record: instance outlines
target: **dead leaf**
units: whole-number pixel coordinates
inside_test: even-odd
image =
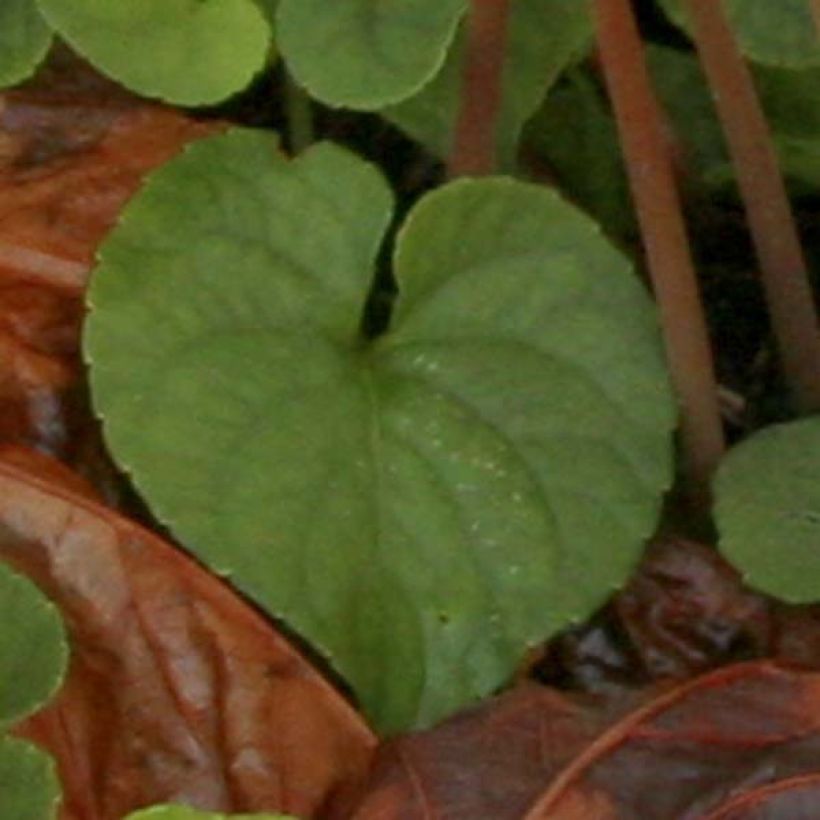
[[[213,132],[220,125],[199,123],[173,111],[139,101],[72,62],[61,71],[50,65],[43,80],[0,96],[0,441],[30,445],[75,464],[94,459],[100,442],[87,407],[79,351],[84,288],[95,250],[144,175],[176,154],[187,142]]]
[[[594,709],[588,699],[571,697],[544,686],[528,683],[461,714],[428,731],[407,735],[386,743],[379,750],[360,804],[352,816],[357,820],[427,820],[431,818],[519,820],[542,790],[575,756],[595,739],[613,717],[601,704]]]
[[[684,680],[721,665],[754,658],[774,656],[790,657],[806,664],[810,653],[820,663],[820,618],[816,619],[815,639],[811,642],[804,614],[795,607],[788,624],[782,623],[782,638],[777,639],[771,600],[744,587],[739,573],[713,548],[685,539],[668,537],[654,541],[624,589],[596,617],[552,640],[534,671],[537,678],[559,687],[589,692],[606,693],[672,678]],[[802,640],[801,652],[794,644]]]
[[[55,754],[65,789],[63,820],[118,820],[130,811],[155,802],[182,802],[217,811],[283,811],[311,817],[364,775],[375,741],[364,722],[318,672],[250,606],[192,560],[143,529],[79,495],[40,478],[8,463],[0,463],[0,555],[31,577],[59,606],[70,633],[72,656],[68,679],[55,701],[24,724],[18,731]]]
[[[597,820],[664,820],[718,816],[728,806],[741,806],[743,794],[749,805],[763,806],[766,792],[789,778],[802,792],[806,778],[820,774],[820,673],[787,668],[771,662],[761,661],[730,666],[675,687],[610,726],[553,780],[527,815],[524,820],[574,820],[587,815],[577,814],[576,807],[592,799],[610,808],[594,815]],[[796,820],[817,816],[813,814],[776,815]],[[801,800],[798,794],[787,799]]]
[[[820,774],[820,673],[782,666],[768,660],[729,666],[687,682],[602,697],[571,695],[527,684],[427,731],[395,739],[379,750],[354,820],[429,820],[433,818],[491,818],[495,820],[698,820],[717,818],[764,817],[805,820],[816,817],[816,806],[807,814],[803,809],[817,793]]]

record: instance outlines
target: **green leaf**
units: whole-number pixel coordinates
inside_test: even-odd
[[[388,2],[381,0],[280,0],[276,26],[278,47],[295,79],[318,99],[330,105],[369,110],[399,101],[415,93],[436,74],[441,67],[459,21],[466,9],[466,0],[407,0]]]
[[[711,98],[698,62],[692,54],[662,47],[651,47],[648,51],[649,65],[660,97],[676,128],[676,133],[684,151],[688,182],[697,184],[709,194],[737,197],[734,174]],[[820,81],[820,69],[793,70],[753,65],[754,78],[777,150],[781,168],[792,196],[815,195],[820,188],[820,98],[816,90]]]
[[[56,820],[61,793],[53,762],[49,756],[28,742],[4,736],[0,740],[0,817],[16,820]]]
[[[719,531],[721,549],[755,588],[795,603],[820,601],[820,417],[815,417],[766,428],[730,451],[717,474],[715,487],[716,501],[715,513]]]
[[[53,695],[61,681],[67,657],[67,645],[61,620],[55,608],[28,579],[14,572],[5,563],[0,563],[0,630],[0,727],[16,721],[37,709]]]
[[[96,401],[114,453],[174,532],[322,650],[353,685],[369,714],[386,731],[427,724],[498,687],[511,674],[525,648],[597,606],[625,578],[655,521],[660,494],[668,482],[673,415],[650,302],[625,259],[604,241],[594,224],[548,190],[503,178],[456,182],[425,198],[410,215],[397,242],[394,265],[401,293],[389,333],[371,342],[359,335],[362,310],[391,208],[387,188],[376,170],[337,147],[322,143],[292,163],[277,155],[269,135],[236,131],[198,143],[152,176],[105,243],[90,297],[94,307],[85,336]]]
[[[519,134],[524,123],[534,112],[561,71],[584,50],[591,37],[591,28],[587,5],[583,3],[568,3],[564,0],[517,0],[512,6],[507,63],[503,83],[503,95],[498,134],[500,162],[505,169],[512,169]],[[457,113],[462,78],[463,32],[451,50],[443,68],[430,83],[415,96],[381,112],[438,157],[445,157],[450,149]]]
[[[0,5],[0,88],[16,84],[31,76],[49,50],[52,40],[52,32],[41,16],[35,4],[35,0],[4,0]]]
[[[265,65],[270,42],[270,27],[255,0],[93,0],[38,0],[42,12],[51,25],[79,52],[112,78],[139,93],[182,105],[199,105],[217,102],[244,88]]]
[[[728,17],[738,39],[739,46],[746,56],[761,63],[778,66],[805,67],[812,65],[820,65],[820,39],[813,21],[809,0],[722,0]],[[661,5],[676,24],[684,28],[689,28],[683,0],[660,0]]]
[[[124,820],[298,820],[291,815],[265,813],[261,814],[231,814],[203,811],[184,806],[164,805],[166,806],[156,806],[138,811],[128,815]]]
[[[575,69],[567,73],[549,95],[539,111],[527,125],[524,138],[530,152],[543,159],[555,176],[561,189],[615,235],[636,234],[637,228],[616,127],[605,93],[586,69]]]

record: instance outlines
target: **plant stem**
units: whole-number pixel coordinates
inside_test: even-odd
[[[774,146],[749,70],[740,53],[719,0],[686,0],[701,62],[709,82],[732,159],[758,259],[767,301],[787,381],[799,408],[804,412],[820,410],[820,333],[805,261]]]
[[[290,74],[286,74],[284,83],[285,105],[289,146],[291,154],[296,155],[300,154],[315,141],[315,137],[312,106],[311,100],[303,88],[294,81]]]
[[[820,0],[810,0],[810,7],[812,14],[817,35],[820,37]]]
[[[511,0],[473,0],[467,24],[467,36],[460,104],[452,149],[448,164],[448,176],[452,178],[463,175],[484,175],[493,173],[496,167],[498,118],[501,106],[503,73],[507,41],[507,31]]]
[[[684,467],[690,497],[702,506],[707,501],[709,479],[725,450],[711,350],[679,197],[674,178],[669,145],[664,135],[660,109],[652,89],[643,55],[643,48],[630,0],[593,0],[601,64],[616,118],[650,273],[661,316],[668,364],[681,410]]]

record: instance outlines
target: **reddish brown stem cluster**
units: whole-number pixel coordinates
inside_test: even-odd
[[[818,37],[820,37],[820,0],[810,0],[810,7],[812,15],[814,20],[814,24],[817,31]]]
[[[617,121],[649,268],[662,319],[668,365],[681,409],[684,459],[690,492],[698,501],[706,502],[709,479],[723,453],[724,445],[712,355],[678,192],[675,183],[669,146],[663,131],[660,109],[652,89],[643,55],[643,48],[630,0],[594,0],[594,4],[600,60]]]
[[[496,169],[497,141],[497,122],[501,106],[504,59],[506,50],[508,21],[511,0],[473,0],[468,22],[461,100],[452,149],[448,164],[448,174],[451,178],[464,175],[484,175],[492,173]]]
[[[749,70],[740,53],[719,0],[686,0],[696,45],[713,94],[734,165],[760,267],[773,327],[788,383],[800,408],[805,411],[820,411],[820,336],[806,265],[772,139]]]

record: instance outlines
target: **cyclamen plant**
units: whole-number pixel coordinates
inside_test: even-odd
[[[677,468],[679,490],[700,523],[714,515],[722,549],[755,587],[790,601],[816,601],[820,587],[820,421],[820,340],[804,261],[777,163],[778,155],[790,186],[816,187],[820,106],[812,91],[820,50],[808,0],[663,1],[670,19],[692,37],[707,79],[691,54],[654,46],[647,61],[627,0],[568,3],[562,0],[410,0],[385,6],[373,0],[127,0],[15,0],[0,8],[0,80],[11,85],[33,73],[57,35],[103,72],[138,93],[188,107],[223,101],[282,60],[290,80],[293,157],[284,152],[275,133],[238,128],[198,141],[151,175],[102,246],[91,288],[85,342],[94,400],[113,454],[157,516],[179,540],[307,642],[347,681],[372,724],[384,735],[432,724],[504,686],[527,650],[590,614],[626,579],[655,528]],[[726,455],[711,351],[669,146],[653,87],[674,120],[694,102],[707,112],[691,146],[692,185],[743,201],[757,250],[783,368],[799,418],[754,433]],[[311,99],[329,106],[378,112],[445,162],[450,180],[422,196],[403,219],[390,249],[391,287],[383,288],[382,249],[396,219],[392,192],[379,169],[337,145],[311,142]],[[59,679],[65,647],[51,618],[48,642],[40,640],[29,711],[48,699]],[[520,149],[539,145],[578,204],[527,177]],[[51,796],[57,789],[45,763],[4,751],[2,765]],[[618,240],[634,230],[643,242],[658,310]],[[391,302],[385,331],[371,334],[366,313],[375,290]],[[175,806],[133,814],[133,820],[193,820],[205,815]],[[2,794],[14,817],[49,817],[45,810]],[[595,174],[579,158],[578,133],[593,141]],[[737,45],[752,61],[774,141]],[[636,223],[623,215],[627,187],[635,202]],[[27,589],[26,609],[46,606]],[[719,101],[716,117],[708,109],[709,88]]]

